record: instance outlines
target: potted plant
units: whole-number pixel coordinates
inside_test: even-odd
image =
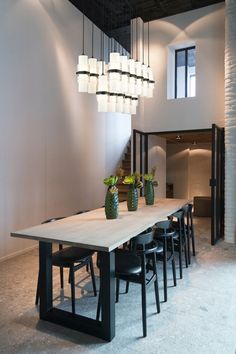
[[[143,187],[143,183],[140,180],[141,175],[139,173],[135,173],[131,175],[125,177],[123,181],[123,184],[129,185],[129,188],[127,198],[127,205],[128,211],[136,211],[138,207],[138,188],[142,188]]]
[[[145,197],[146,205],[153,205],[154,203],[155,196],[154,191],[154,186],[156,186],[158,185],[157,181],[154,181],[154,179],[156,171],[156,167],[153,167],[150,173],[144,175],[145,185]]]
[[[106,218],[109,219],[116,219],[118,216],[118,210],[119,204],[118,191],[117,184],[119,180],[123,176],[124,172],[120,167],[116,172],[116,176],[112,175],[109,177],[104,179],[104,184],[108,187],[105,199],[105,210]]]

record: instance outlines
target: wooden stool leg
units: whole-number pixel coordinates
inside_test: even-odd
[[[116,278],[116,303],[120,302],[119,301],[119,294],[120,286],[120,282],[119,278]]]
[[[37,285],[36,296],[35,301],[35,305],[38,305],[39,297],[39,293],[40,279],[40,271],[38,271],[38,276]]]
[[[126,288],[125,293],[128,293],[129,289],[129,282],[127,280],[126,284]]]
[[[157,308],[157,313],[160,313],[160,305],[159,292],[158,281],[157,268],[157,264],[156,255],[154,252],[153,257],[153,266],[155,277],[154,287],[155,291],[156,304]]]
[[[63,267],[60,267],[60,281],[61,289],[65,288],[64,287],[64,278],[63,271]]]
[[[183,249],[182,240],[182,232],[180,229],[179,234],[179,269],[180,279],[184,278],[183,277],[182,264],[182,247]]]
[[[101,309],[101,301],[100,290],[99,293],[98,300],[97,311],[96,316],[96,320],[99,321]]]
[[[167,244],[166,237],[164,237],[163,248],[164,261],[163,262],[163,274],[164,290],[164,302],[168,301],[167,300]]]
[[[146,337],[147,335],[147,321],[146,304],[146,273],[145,268],[146,266],[144,257],[142,257],[142,314],[143,332],[143,336]]]
[[[191,233],[192,245],[192,249],[193,255],[194,257],[196,253],[195,252],[195,242],[194,229],[192,217],[191,218]]]
[[[71,266],[70,269],[70,279],[71,283],[70,281],[71,287],[71,296],[72,310],[72,314],[75,314],[75,286],[74,273],[74,269],[73,271],[74,266]]]
[[[172,236],[171,238],[171,245],[172,261],[172,268],[173,276],[174,286],[178,285],[177,284],[176,279],[176,268],[175,263],[174,248],[174,241]]]
[[[90,265],[91,274],[93,289],[95,298],[97,296],[97,292],[96,287],[95,277],[93,263],[92,257],[90,257],[90,263],[89,261]]]

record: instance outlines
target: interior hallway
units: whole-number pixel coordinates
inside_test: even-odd
[[[149,288],[147,297],[148,309],[148,338],[142,338],[141,304],[141,291],[139,285],[131,284],[129,294],[120,296],[120,301],[116,308],[116,338],[110,343],[58,326],[38,320],[38,313],[34,303],[38,266],[38,253],[36,249],[31,252],[4,262],[0,264],[0,354],[21,353],[27,354],[38,353],[42,354],[53,353],[142,353],[211,354],[234,354],[236,347],[236,261],[236,245],[232,245],[221,242],[214,247],[210,246],[210,220],[206,218],[195,218],[195,226],[197,249],[197,255],[189,269],[184,269],[184,279],[178,280],[176,288],[172,287],[172,281],[170,277],[168,292],[168,303],[161,303],[161,314],[155,315],[155,300],[153,288]],[[92,297],[92,288],[87,275],[83,270],[76,273],[76,277],[81,280],[76,291],[77,299],[82,289],[85,298],[77,300],[77,311],[84,312],[90,312],[91,316],[95,317],[97,298]],[[57,268],[54,273],[56,303],[61,307],[70,307],[70,302],[67,297],[70,293],[70,288],[66,284],[65,293],[65,298],[59,303],[59,273]],[[161,300],[163,299],[162,276],[162,264],[159,265],[160,275],[159,279]],[[120,291],[124,289],[123,283]]]

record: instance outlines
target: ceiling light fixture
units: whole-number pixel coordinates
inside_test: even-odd
[[[98,74],[97,59],[93,57],[94,51],[94,25],[92,22],[92,57],[88,59],[89,69],[89,76],[88,89],[88,93],[95,94],[96,94],[97,88]]]
[[[90,59],[84,52],[85,32],[85,18],[83,13],[83,43],[82,54],[78,58],[77,73],[78,87],[78,91],[96,94],[99,112],[116,112],[130,114],[136,114],[138,103],[138,96],[149,97],[153,96],[154,81],[152,69],[149,64],[149,22],[148,25],[148,41],[147,66],[145,63],[145,27],[143,22],[142,27],[142,36],[137,35],[139,34],[138,18],[131,20],[131,11],[130,13],[130,32],[131,48],[129,56],[122,46],[112,38],[108,38],[108,65],[105,61],[105,35],[101,30],[101,41],[100,60],[94,59],[94,24],[92,23],[92,54]],[[103,6],[104,24],[105,22],[105,8],[103,0]],[[142,41],[142,48],[138,49],[139,40]],[[134,60],[134,41],[136,54]],[[134,28],[135,24],[135,35],[136,39],[134,40]],[[139,51],[143,59],[139,58]]]
[[[105,67],[104,48],[104,34],[101,30],[101,61],[99,64],[99,68],[100,70],[98,80],[97,91],[96,93],[98,105],[98,112],[108,112],[108,79],[107,74],[105,71]]]
[[[147,75],[148,79],[147,84],[148,82],[147,93],[147,97],[152,98],[153,96],[154,85],[155,83],[152,68],[150,66],[150,40],[149,21],[148,23],[148,62]]]
[[[83,34],[82,49],[82,55],[78,56],[78,61],[77,70],[76,75],[77,73],[78,88],[78,92],[88,92],[89,72],[88,56],[84,54],[84,27],[85,23],[84,19],[84,15],[83,13],[82,27],[83,25],[82,36]]]

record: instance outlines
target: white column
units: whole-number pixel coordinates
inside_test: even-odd
[[[225,3],[225,147],[226,151],[225,162],[225,242],[236,243],[236,0],[226,0]]]

